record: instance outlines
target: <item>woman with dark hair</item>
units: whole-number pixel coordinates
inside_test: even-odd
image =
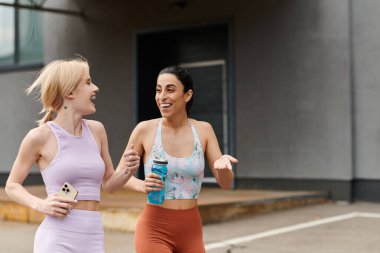
[[[231,163],[237,163],[236,159],[228,155],[222,155],[216,136],[212,127],[209,123],[187,118],[193,99],[194,91],[192,77],[186,70],[176,66],[165,67],[160,71],[157,79],[155,100],[163,118],[153,119],[139,123],[131,134],[128,145],[134,145],[134,149],[140,157],[143,157],[145,173],[145,181],[132,177],[124,187],[140,192],[147,193],[165,188],[165,201],[160,205],[147,203],[137,225],[135,236],[136,253],[165,252],[198,253],[205,252],[202,236],[202,224],[197,205],[197,200],[204,175],[205,156],[219,186],[223,188],[230,188],[234,177]],[[168,161],[168,170],[164,183],[159,175],[152,173],[153,159],[162,158]],[[126,157],[127,165],[130,159]]]

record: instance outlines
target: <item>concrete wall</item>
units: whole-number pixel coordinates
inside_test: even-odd
[[[169,7],[170,1],[98,1],[79,2],[85,3],[86,19],[45,13],[45,62],[79,53],[88,58],[91,65],[91,74],[94,81],[100,88],[97,104],[98,112],[92,117],[103,122],[108,130],[111,154],[116,165],[134,125],[134,60],[133,41],[136,30],[165,29],[183,25],[200,24],[232,18],[234,24],[236,111],[236,144],[239,161],[237,176],[241,178],[272,178],[350,180],[353,176],[351,148],[350,31],[349,0],[316,0],[206,1],[190,1],[184,10],[174,10]],[[355,88],[357,104],[357,176],[361,178],[378,178],[380,172],[375,168],[378,161],[379,131],[380,119],[376,112],[377,98],[380,89],[377,85],[378,75],[376,67],[379,63],[376,51],[379,34],[374,25],[378,19],[378,3],[374,0],[354,0],[354,16]],[[1,171],[7,171],[13,159],[12,155],[22,137],[38,116],[36,105],[23,97],[22,91],[13,87],[5,93],[1,93],[1,104],[4,97],[20,97],[18,112],[5,129],[13,132],[13,139],[6,134],[1,135],[2,149],[4,140],[12,151],[5,156],[0,154],[1,164],[6,164]],[[1,83],[25,83],[31,77],[26,73],[0,75]],[[23,120],[29,123],[21,128],[15,123]],[[2,110],[1,117],[10,117]],[[5,124],[1,120],[1,130]]]
[[[380,29],[378,25],[380,21],[380,2],[375,0],[365,0],[363,1],[353,1],[353,44],[354,66],[354,77],[356,110],[356,170],[355,177],[362,179],[380,179],[380,115],[379,111],[380,105],[380,41]]]
[[[249,10],[241,12],[237,19],[236,48],[237,54],[238,122],[238,153],[241,158],[239,177],[281,178],[346,179],[352,178],[351,167],[350,104],[349,48],[348,1],[281,1],[255,23],[250,20]]]
[[[36,122],[39,118],[38,113],[41,109],[36,102],[33,102],[33,96],[27,97],[24,91],[33,80],[36,74],[35,70],[22,72],[2,73],[0,75],[0,87],[1,85],[0,99],[0,173],[9,172],[17,155],[19,146],[23,138],[30,129],[37,126]]]

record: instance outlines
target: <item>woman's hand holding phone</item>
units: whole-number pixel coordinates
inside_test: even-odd
[[[79,192],[68,183],[64,183],[62,186],[60,191],[48,197],[40,202],[37,208],[37,210],[47,215],[59,218],[61,219],[65,217],[69,214],[71,209],[73,208],[74,204],[78,202],[75,198]]]

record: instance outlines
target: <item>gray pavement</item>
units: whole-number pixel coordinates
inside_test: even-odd
[[[380,204],[372,203],[358,203],[352,204],[338,203],[325,204],[275,212],[250,218],[214,224],[204,225],[204,240],[208,253],[250,253],[254,252],[275,253],[315,253],[376,253],[380,252]],[[27,253],[32,252],[33,238],[37,225],[8,222],[0,222],[0,252],[17,253]],[[106,231],[105,240],[106,253],[133,253],[133,233],[128,233]]]
[[[208,225],[204,227],[206,249],[213,243],[219,243],[234,238],[238,241],[244,241],[244,238],[252,240],[246,242],[233,244],[228,246],[208,250],[207,252],[214,253],[250,253],[254,252],[271,253],[315,253],[380,253],[380,204],[368,203],[345,204],[345,203],[327,204],[300,208],[257,216],[253,218],[220,224]],[[375,217],[361,217],[360,214],[375,214]],[[355,214],[352,212],[360,212]]]

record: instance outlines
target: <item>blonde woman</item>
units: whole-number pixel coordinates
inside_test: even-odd
[[[44,116],[40,121],[39,126],[29,131],[23,140],[6,185],[6,191],[9,197],[21,204],[45,214],[46,217],[39,227],[35,236],[34,253],[69,252],[86,252],[97,253],[104,252],[103,241],[104,234],[99,210],[100,192],[101,185],[105,191],[112,192],[124,185],[139,166],[139,159],[136,152],[131,149],[126,150],[125,155],[129,156],[129,162],[121,162],[115,172],[109,154],[107,136],[103,125],[99,122],[92,120],[86,120],[82,117],[96,112],[94,101],[99,89],[91,80],[88,63],[82,58],[74,59],[53,61],[43,69],[33,84],[27,89],[27,93],[38,92],[43,105]],[[40,169],[45,184],[48,197],[44,200],[29,193],[22,185],[35,162]],[[76,200],[70,200],[57,194],[66,181],[79,191]]]

